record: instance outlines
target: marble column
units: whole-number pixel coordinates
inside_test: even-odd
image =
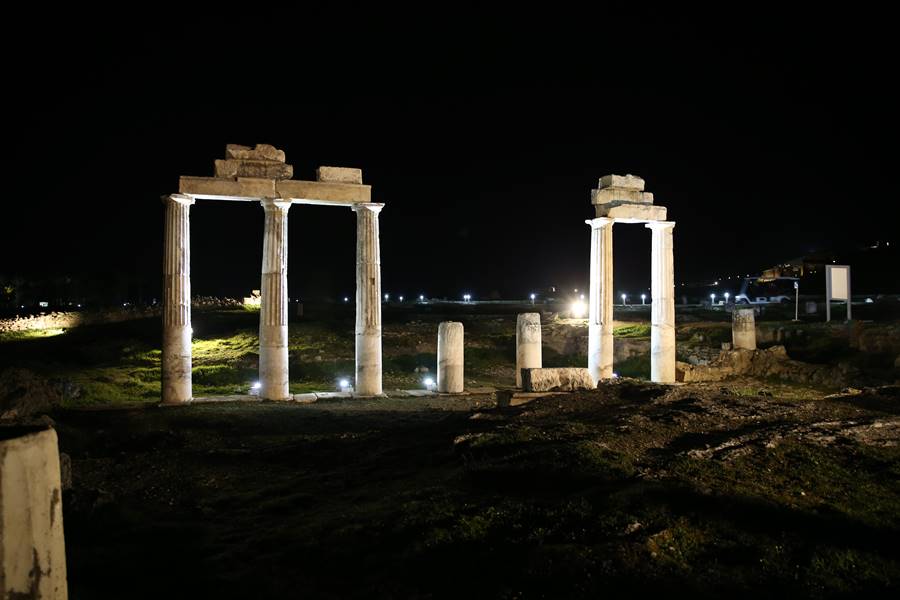
[[[437,351],[437,391],[444,393],[462,393],[464,389],[464,328],[462,322],[443,322],[439,324]]]
[[[589,309],[588,321],[589,325],[588,368],[595,385],[599,380],[613,377],[613,300],[614,295],[613,280],[613,241],[612,236],[613,218],[599,217],[585,222],[591,227],[591,235]]]
[[[261,203],[265,211],[261,290],[259,371],[260,383],[260,397],[269,400],[287,400],[291,398],[289,389],[288,350],[288,297],[287,293],[288,211],[292,202],[284,200],[264,199]]]
[[[517,316],[516,339],[516,386],[522,388],[522,368],[542,368],[542,342],[540,313],[522,313]]]
[[[382,341],[380,252],[379,229],[379,214],[384,204],[356,204],[352,207],[357,216],[357,263],[356,286],[356,372],[355,389],[357,394],[363,396],[373,396],[382,394]]]
[[[176,404],[190,401],[192,397],[191,358],[191,337],[190,240],[189,210],[195,199],[175,193],[162,199],[166,206],[164,251],[163,314],[163,333],[161,363],[162,379],[162,402],[166,404]]]
[[[674,286],[673,242],[673,234],[674,222],[656,221],[645,224],[652,232],[651,249],[651,294],[652,298],[651,315],[651,378],[652,382],[667,383],[675,382],[676,351],[675,336]]]

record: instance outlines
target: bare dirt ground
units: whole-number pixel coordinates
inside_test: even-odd
[[[54,414],[62,451],[72,456],[73,488],[64,494],[64,509],[71,598],[555,598],[661,594],[703,597],[892,597],[900,582],[900,387],[881,387],[821,399],[792,387],[748,381],[667,387],[626,379],[591,392],[550,395],[520,406],[498,410],[491,396],[380,399],[295,404],[241,403],[100,411],[64,410]]]

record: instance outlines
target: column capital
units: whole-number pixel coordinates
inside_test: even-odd
[[[593,229],[598,229],[607,225],[610,225],[614,223],[614,219],[606,217],[598,217],[593,219],[585,220],[585,223],[589,225]]]
[[[260,202],[261,206],[265,209],[266,212],[276,210],[287,212],[293,203],[289,200],[286,200],[270,198],[263,198]]]
[[[667,229],[674,228],[676,222],[672,221],[650,221],[645,224],[645,228],[656,229]]]
[[[363,203],[361,204],[354,204],[350,207],[354,212],[358,212],[361,210],[366,210],[370,211],[375,214],[377,214],[383,209],[384,205],[383,203]]]
[[[195,199],[190,196],[182,194],[171,194],[169,195],[160,196],[162,203],[166,204],[170,202],[174,202],[179,203],[185,205],[191,205],[195,203]]]

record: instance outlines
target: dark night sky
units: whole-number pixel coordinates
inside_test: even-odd
[[[161,280],[162,194],[176,191],[178,175],[209,175],[227,143],[271,143],[285,150],[297,178],[312,179],[318,164],[361,167],[377,201],[386,203],[381,228],[384,289],[395,294],[489,294],[492,290],[518,297],[547,284],[582,286],[587,281],[589,192],[604,173],[639,173],[675,222],[676,282],[753,271],[817,248],[896,237],[898,214],[892,141],[897,130],[892,21],[884,13],[770,9],[754,3],[743,13],[607,9],[594,14],[495,14],[448,4],[441,13],[335,14],[312,8],[273,18],[193,21],[182,15],[130,15],[118,25],[82,12],[52,23],[37,15],[6,39],[6,141],[13,157],[5,206],[0,275],[34,277],[117,273],[143,283],[142,294],[154,295]],[[194,293],[239,295],[258,287],[263,213],[258,205],[199,201],[192,210]],[[355,220],[349,209],[295,206],[290,211],[290,283],[292,296],[353,295]],[[638,226],[616,227],[616,286],[635,291],[649,282],[649,232]]]

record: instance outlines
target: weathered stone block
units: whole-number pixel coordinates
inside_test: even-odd
[[[588,369],[584,368],[521,368],[523,390],[527,392],[558,391],[591,390],[596,387]]]
[[[317,181],[324,182],[330,182],[362,185],[362,174],[361,169],[353,168],[335,167],[321,166],[317,168]]]
[[[0,598],[43,598],[64,600],[67,596],[66,561],[62,517],[62,493],[57,435],[50,427],[2,427],[0,431]]]
[[[596,207],[596,217],[606,217],[625,220],[628,219],[638,221],[665,221],[667,218],[667,211],[666,207],[650,205],[651,204],[622,204],[618,205],[598,204]]]
[[[591,204],[605,204],[619,202],[646,204],[653,204],[654,197],[652,193],[635,190],[612,188],[591,190]]]
[[[222,178],[249,177],[254,178],[281,179],[290,179],[293,174],[293,166],[282,162],[267,160],[248,160],[216,159],[215,164],[215,177]]]
[[[755,315],[754,309],[739,309],[735,308],[732,313],[733,323],[732,321],[733,347],[735,350],[739,349],[756,350],[756,338]]]
[[[644,190],[645,185],[645,181],[640,177],[629,174],[623,175],[607,175],[600,178],[599,183],[599,188],[617,188],[635,190],[640,191]]]
[[[284,152],[268,144],[258,144],[252,149],[247,146],[232,144],[226,145],[226,158],[240,160],[269,160],[281,162],[285,162],[286,158]]]

